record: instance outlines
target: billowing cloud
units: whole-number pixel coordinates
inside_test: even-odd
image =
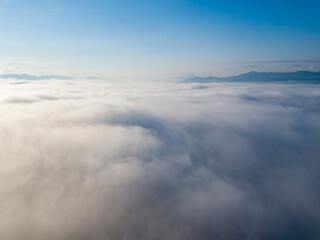
[[[91,81],[37,81],[26,84],[12,84],[8,79],[0,82],[0,142],[0,179],[0,238],[5,240],[28,239],[64,240],[71,239],[228,239],[318,239],[320,235],[320,174],[320,85],[228,83],[212,84],[114,84]]]

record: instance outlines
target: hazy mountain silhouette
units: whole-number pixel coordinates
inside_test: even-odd
[[[257,72],[254,71],[230,77],[223,77],[219,78],[217,77],[195,77],[184,80],[183,83],[201,83],[224,82],[289,82],[293,81],[294,82],[300,81],[307,82],[305,81],[312,82],[320,82],[320,72],[299,71],[295,72],[278,73],[268,72]]]
[[[0,74],[0,78],[5,79],[11,79],[36,80],[56,79],[66,80],[73,79],[75,78],[67,76],[53,75],[42,75],[36,76],[38,75],[20,74],[2,74],[1,76]]]

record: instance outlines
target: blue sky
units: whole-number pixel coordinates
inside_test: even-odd
[[[56,74],[88,76],[103,76],[108,79],[127,80],[173,80],[193,75],[204,75],[225,76],[253,70],[258,71],[282,71],[305,70],[320,71],[320,0],[294,1],[184,1],[116,0],[110,1],[93,0],[89,1],[59,0],[44,1],[36,0],[0,0],[0,73]]]

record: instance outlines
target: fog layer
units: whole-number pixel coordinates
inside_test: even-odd
[[[111,84],[95,81],[52,81],[18,82],[3,80],[0,84],[0,238],[6,240],[71,240],[140,239],[152,240],[173,239],[178,240],[237,239],[320,239],[320,85],[295,84],[253,84],[249,83],[193,84]]]

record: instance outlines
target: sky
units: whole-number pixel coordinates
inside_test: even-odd
[[[30,0],[0,0],[0,26],[1,30],[0,47],[0,73],[54,74],[85,77],[100,77],[110,80],[141,80],[172,81],[195,75],[206,76],[228,76],[250,71],[292,71],[301,70],[320,71],[320,4],[318,0],[296,1],[236,1],[232,0],[220,1],[187,0],[181,1],[119,0],[115,1],[85,0],[54,0],[50,1]]]

